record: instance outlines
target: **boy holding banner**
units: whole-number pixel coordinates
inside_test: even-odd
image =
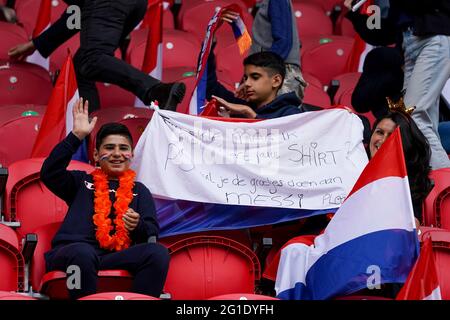
[[[208,60],[208,69],[207,98],[213,97],[217,100],[219,108],[228,115],[238,117],[250,118],[271,119],[301,113],[299,106],[302,102],[294,92],[278,95],[278,92],[282,86],[286,74],[285,65],[282,58],[273,52],[259,52],[249,56],[244,59],[244,99],[237,98],[217,81],[215,70],[214,54],[211,54]]]

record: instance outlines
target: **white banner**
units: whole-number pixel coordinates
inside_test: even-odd
[[[359,117],[343,109],[328,110],[309,112],[280,118],[250,123],[217,121],[189,115],[162,110],[156,111],[137,144],[132,167],[137,173],[137,179],[145,184],[155,196],[168,198],[220,204],[311,209],[326,209],[339,207],[350,191],[368,161],[362,142],[363,127]]]

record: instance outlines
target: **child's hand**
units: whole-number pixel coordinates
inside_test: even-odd
[[[230,115],[236,115],[244,117],[253,119],[256,118],[256,112],[248,106],[239,104],[236,104],[230,103],[225,100],[221,98],[216,96],[211,96],[214,97],[217,101],[217,105],[220,107],[224,107],[226,111],[230,113]]]
[[[130,232],[134,230],[137,226],[139,222],[140,217],[139,213],[135,212],[132,208],[129,208],[123,216],[123,219],[125,224],[125,228]]]
[[[81,97],[75,104],[73,108],[73,131],[72,129],[73,134],[77,136],[82,141],[86,136],[90,134],[94,128],[97,121],[97,117],[95,117],[89,122],[88,105],[88,101],[85,102],[83,107],[83,100]]]
[[[239,14],[233,11],[227,10],[225,10],[222,14],[220,18],[223,21],[230,23],[234,22],[239,16]]]

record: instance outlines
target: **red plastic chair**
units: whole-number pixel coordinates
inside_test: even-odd
[[[5,59],[5,60],[9,59],[8,50],[14,46],[28,41],[28,37],[26,31],[18,25],[11,23],[0,21],[0,39],[2,39],[0,42],[0,59]]]
[[[99,95],[101,108],[102,109],[114,108],[124,106],[128,106],[130,107],[135,105],[136,96],[130,92],[116,85],[105,83],[98,82],[96,83]]]
[[[10,62],[2,60],[4,61],[0,61],[0,105],[27,104],[32,104],[47,105],[53,87],[49,73],[43,68],[34,64],[23,62]]]
[[[445,168],[443,169],[433,170],[430,175],[430,177],[434,182],[435,185],[425,200],[423,208],[423,225],[450,230],[450,168]]]
[[[133,142],[133,148],[135,147],[140,137],[151,119],[149,118],[126,118],[128,119],[123,119],[118,122],[126,126],[127,126],[132,136]]]
[[[40,115],[44,115],[47,106],[43,105],[24,104],[22,105],[0,105],[0,126],[9,121],[20,117],[29,116],[36,115],[34,116]]]
[[[38,241],[31,264],[30,283],[34,289],[42,294],[47,296],[51,299],[60,300],[69,298],[68,293],[66,279],[66,273],[62,271],[57,271],[45,272],[45,264],[44,253],[51,249],[51,242],[61,223],[57,222],[39,226],[34,232],[37,235]],[[130,291],[132,287],[132,276],[127,270],[102,270],[98,272],[98,281],[97,292],[104,292]]]
[[[336,104],[340,104],[342,103],[341,98],[344,93],[345,92],[350,90],[352,92],[356,86],[357,83],[362,73],[358,72],[354,72],[352,73],[345,73],[337,76],[332,80],[336,80],[339,81],[339,87],[334,97],[334,103]]]
[[[297,27],[300,39],[304,36],[319,35],[331,35],[333,32],[333,27],[332,22],[330,18],[319,4],[308,2],[293,2],[293,9],[296,20]]]
[[[56,49],[50,56],[50,64],[49,66],[50,72],[54,73],[58,70],[60,70],[67,58],[68,52],[69,49],[72,56],[76,53],[80,45],[79,33],[71,38]]]
[[[336,22],[335,30],[335,34],[340,35],[346,36],[353,37],[357,34],[350,20],[345,17],[345,13],[341,13]]]
[[[30,296],[14,292],[8,291],[0,291],[0,300],[39,300],[35,298],[34,298]]]
[[[135,293],[129,292],[101,292],[103,293],[99,293],[83,297],[77,300],[161,300],[161,299],[154,297],[142,294]]]
[[[450,262],[450,231],[442,229],[436,228],[421,228],[422,232],[420,236],[421,241],[425,240],[427,237],[431,237],[433,249],[433,253],[434,253],[437,271],[442,298],[442,299],[446,300],[450,299],[450,271],[448,267]]]
[[[296,3],[300,2],[302,3],[306,2],[307,3],[313,3],[322,7],[323,10],[328,14],[331,12],[335,5],[342,5],[342,1],[338,0],[292,0],[293,4]]]
[[[0,165],[7,167],[17,161],[29,158],[42,121],[43,115],[39,115],[35,116],[31,115],[32,116],[21,116],[10,120],[0,125],[0,135],[2,142],[0,145]]]
[[[45,224],[62,221],[67,211],[67,206],[65,202],[57,197],[50,191],[48,190],[40,180],[40,171],[45,158],[32,158],[13,163],[8,169],[9,175],[5,191],[5,208],[4,206],[5,216],[7,221],[16,221],[20,222],[20,226],[17,230],[19,236],[23,237],[24,235],[33,231],[38,227]],[[75,161],[71,161],[68,168],[70,170],[82,170],[90,173],[94,168],[86,163]]]
[[[324,87],[323,84],[320,82],[321,81],[312,75],[308,73],[304,72],[302,72],[302,75],[305,81],[307,82],[308,86],[314,86],[322,90],[323,90]]]
[[[1,272],[0,283],[0,290],[11,291],[23,290],[24,282],[24,260],[19,250],[19,243],[17,235],[14,230],[7,226],[0,223],[0,268]]]
[[[179,30],[165,29],[163,33],[163,68],[180,67],[191,67],[196,70],[198,56],[201,48],[201,43],[195,36],[187,32]],[[140,29],[132,32],[130,44],[127,51],[127,61],[135,67],[140,69],[143,63],[147,39],[148,29]]]
[[[301,57],[302,69],[306,72],[311,74],[319,79],[324,84],[329,84],[333,78],[343,73],[350,53],[352,49],[354,40],[353,38],[341,36],[336,36],[317,39],[319,38],[312,39],[315,41],[315,45],[308,44],[310,47],[304,50]]]
[[[229,294],[221,295],[209,298],[208,300],[281,300],[279,299],[274,297],[263,295],[256,294],[240,293],[235,293],[233,294]]]
[[[226,238],[213,236],[196,236],[176,242],[169,247],[171,258],[168,274],[165,285],[164,292],[169,293],[174,300],[206,299],[218,295],[238,292],[247,293],[254,293],[255,282],[259,280],[261,273],[259,260],[253,251],[238,242]]]
[[[18,22],[23,25],[25,30],[26,30],[27,34],[31,36],[34,28],[35,27],[41,1],[31,0],[21,0],[16,2],[15,6],[17,17]],[[55,22],[67,8],[67,4],[61,0],[52,0],[51,23]]]
[[[169,7],[168,7],[163,10],[163,28],[166,29],[175,29],[175,23],[173,14]]]
[[[235,84],[240,82],[244,74],[244,70],[243,61],[245,57],[239,53],[239,48],[234,40],[232,43],[226,46],[216,48],[217,74],[218,80],[223,84],[230,84],[234,88]]]
[[[327,108],[331,105],[330,98],[326,92],[324,90],[313,85],[308,85],[305,90],[303,102],[309,104],[325,108]]]

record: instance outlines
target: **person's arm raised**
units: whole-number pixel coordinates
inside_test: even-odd
[[[83,102],[81,99],[75,103],[73,110],[73,130],[66,138],[56,145],[44,162],[40,174],[41,180],[49,190],[69,204],[73,201],[78,185],[81,180],[76,176],[84,173],[77,171],[68,171],[67,168],[71,160],[73,155],[81,145],[82,141],[93,129],[97,120],[96,117],[91,121],[89,121],[88,114],[88,103],[86,102],[83,108]]]

